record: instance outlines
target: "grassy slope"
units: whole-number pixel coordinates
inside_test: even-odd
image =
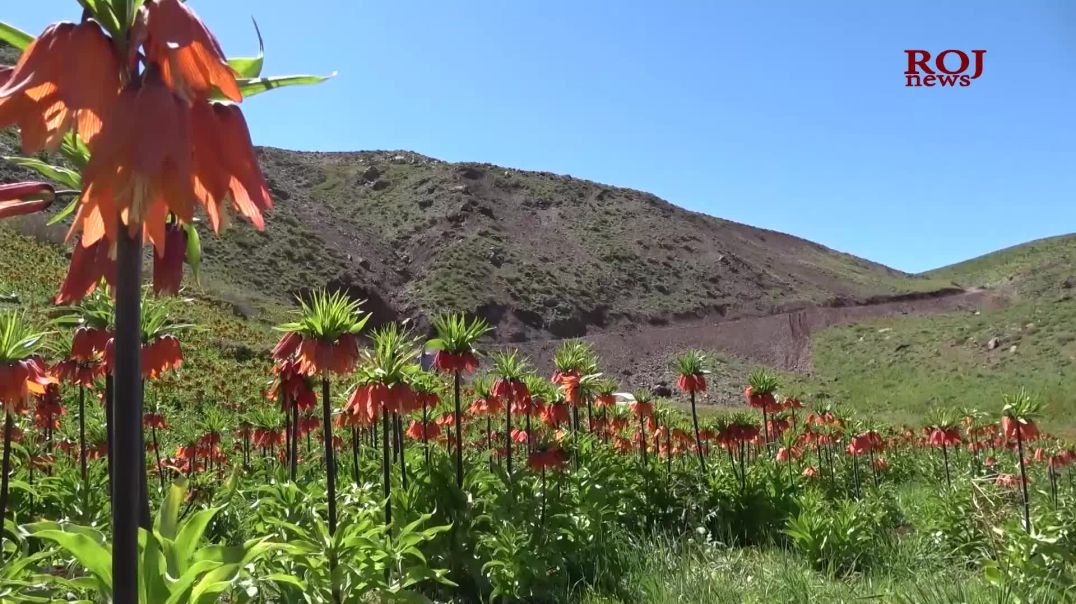
[[[194,292],[190,302],[181,304],[176,316],[177,322],[197,324],[198,329],[182,336],[185,364],[181,370],[165,378],[163,383],[147,385],[147,405],[158,402],[157,392],[169,392],[162,404],[196,413],[211,406],[221,406],[225,409],[248,407],[258,403],[269,375],[269,366],[264,353],[272,345],[274,336],[268,327],[237,316],[231,307]],[[18,233],[11,223],[0,223],[0,312],[15,309],[29,313],[39,324],[44,325],[54,296],[66,271],[67,261],[58,249]],[[176,428],[182,431],[187,428],[181,422]]]
[[[1076,267],[1076,237],[1068,236],[1033,242],[934,271],[930,274],[965,285],[994,287],[1011,295],[1013,304],[1003,309],[969,313],[891,318],[827,330],[814,338],[815,386],[883,418],[912,422],[918,421],[934,406],[969,406],[992,411],[1000,410],[1002,394],[1024,387],[1040,395],[1047,404],[1045,413],[1049,427],[1057,431],[1076,436],[1076,327]],[[987,348],[992,337],[1000,341],[994,351]]]

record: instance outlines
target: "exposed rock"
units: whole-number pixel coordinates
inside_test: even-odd
[[[1000,339],[996,337],[989,339],[987,345],[987,349],[992,350],[996,349],[1000,343]]]
[[[1013,344],[1015,345],[1010,346],[1009,351],[1011,353],[1015,353],[1017,350],[1017,345]]]
[[[364,180],[368,183],[372,183],[376,181],[380,178],[381,174],[380,170],[375,166],[371,166],[365,170],[362,175]]]

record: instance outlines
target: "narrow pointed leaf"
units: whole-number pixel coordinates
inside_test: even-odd
[[[245,99],[277,88],[319,84],[335,76],[334,73],[328,76],[299,75],[295,76],[278,76],[258,78],[246,78],[238,80],[240,91]]]
[[[259,49],[258,55],[254,57],[247,57],[233,58],[228,60],[229,65],[234,69],[239,76],[243,78],[260,78],[264,63],[264,43],[260,29],[256,21],[252,19],[258,39]]]
[[[22,51],[33,42],[34,37],[27,33],[11,25],[0,22],[0,40],[9,44]]]

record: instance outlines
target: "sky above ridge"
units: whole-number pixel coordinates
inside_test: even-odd
[[[251,99],[244,105],[256,144],[306,150],[406,149],[450,161],[479,161],[525,169],[542,170],[648,191],[691,210],[789,233],[910,272],[926,270],[1036,238],[1076,231],[1076,3],[1065,0],[837,1],[744,1],[552,0],[368,1],[190,0],[232,56],[252,55],[258,46],[250,17],[256,17],[266,41],[266,74],[339,73],[324,86],[283,90]],[[906,49],[985,51],[983,75],[966,87],[905,87]],[[75,0],[4,1],[0,19],[36,34],[50,21],[79,18]]]

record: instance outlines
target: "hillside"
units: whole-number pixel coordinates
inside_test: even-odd
[[[810,387],[892,420],[913,422],[934,406],[966,406],[995,411],[1001,408],[1000,395],[1025,387],[1045,400],[1049,427],[1069,435],[1076,435],[1076,348],[1076,262],[1076,235],[1037,240],[927,273],[931,276],[965,285],[990,288],[1006,297],[1009,304],[930,316],[916,315],[883,318],[821,331],[812,341],[814,368]]]
[[[1076,286],[1076,234],[1042,239],[1004,249],[970,260],[927,272],[923,277],[950,282],[966,287],[984,287],[1006,289],[1027,297],[1036,296],[1063,295]]]
[[[915,277],[797,238],[689,212],[649,194],[546,173],[527,172],[484,164],[451,164],[408,152],[307,153],[262,149],[261,158],[278,206],[265,234],[237,227],[220,239],[206,238],[207,275],[211,283],[227,284],[239,298],[252,292],[268,299],[285,300],[306,287],[328,283],[370,300],[370,308],[383,318],[420,317],[448,308],[480,313],[499,326],[502,340],[517,341],[546,337],[573,337],[635,323],[658,325],[691,319],[750,316],[810,305],[858,303],[873,298],[940,288],[943,284],[927,277]]]

